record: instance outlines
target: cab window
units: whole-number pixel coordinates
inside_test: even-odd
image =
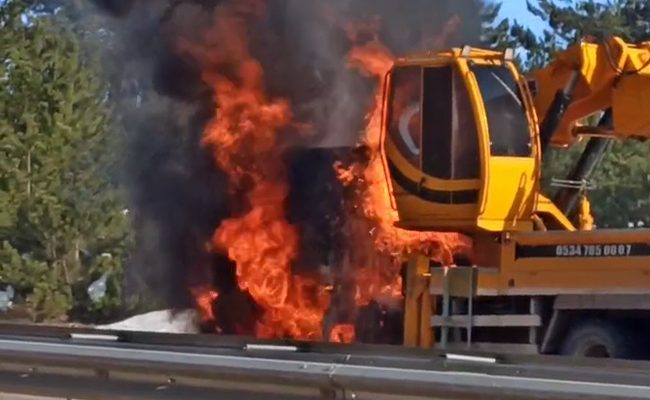
[[[422,147],[423,151],[422,168],[425,173],[442,179],[474,179],[480,177],[480,165],[478,137],[475,119],[466,87],[461,75],[455,67],[449,66],[425,68],[423,79],[423,124]]]
[[[483,99],[488,125],[490,140],[490,152],[494,156],[529,157],[532,153],[532,145],[530,131],[525,109],[520,90],[510,70],[506,66],[482,65],[474,64],[471,69],[475,76]]]

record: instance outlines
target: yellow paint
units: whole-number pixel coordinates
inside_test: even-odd
[[[429,259],[419,255],[413,255],[409,260],[406,270],[406,290],[404,324],[404,345],[410,347],[431,347],[433,343],[433,333],[430,327],[430,317],[433,313],[435,308],[430,294],[428,290],[428,283],[431,275],[428,273]]]
[[[577,121],[609,107],[613,108],[613,133],[619,138],[638,137],[650,138],[650,115],[647,111],[650,107],[650,41],[636,45],[628,44],[619,38],[614,37],[601,44],[583,42],[577,43],[558,55],[553,61],[543,68],[531,74],[531,78],[537,81],[539,92],[535,99],[535,106],[539,115],[545,115],[549,108],[557,91],[562,89],[574,69],[578,67],[580,72],[573,102],[551,140],[551,144],[564,147],[576,143],[577,137],[572,130]]]
[[[484,182],[481,200],[481,206],[477,221],[477,226],[482,229],[497,232],[512,230],[532,230],[532,215],[534,200],[534,190],[536,186],[536,178],[533,174],[536,159],[530,158],[496,157],[489,157],[489,163],[485,166],[490,178]]]
[[[473,119],[476,125],[480,165],[480,179],[443,179],[425,174],[419,167],[408,162],[397,148],[391,137],[385,133],[384,156],[411,186],[444,193],[478,190],[475,203],[451,204],[447,201],[431,200],[407,190],[391,175],[391,186],[402,227],[421,230],[457,230],[472,234],[483,232],[528,231],[539,229],[576,231],[575,227],[550,200],[542,195],[540,186],[541,166],[539,127],[558,90],[564,88],[573,70],[577,69],[580,73],[573,101],[552,138],[551,144],[565,146],[578,140],[572,129],[580,119],[612,106],[614,118],[614,133],[620,137],[650,137],[650,85],[650,42],[631,46],[617,37],[600,44],[581,42],[560,53],[549,65],[533,73],[528,78],[521,76],[513,63],[505,59],[501,52],[473,48],[463,55],[463,49],[456,48],[437,53],[398,59],[394,68],[419,66],[423,68],[451,66],[462,81],[471,105]],[[518,84],[528,120],[532,147],[530,157],[506,157],[491,155],[489,126],[481,91],[469,64],[507,67]],[[581,230],[593,229],[593,219],[590,215],[588,200],[583,197],[578,224]],[[530,77],[536,81],[537,89],[533,97],[526,82]]]
[[[558,230],[575,231],[576,229],[568,219],[557,207],[553,202],[542,194],[538,194],[535,206],[535,213],[544,223],[547,229]]]
[[[583,230],[592,230],[594,227],[594,222],[593,218],[591,214],[591,210],[590,203],[587,197],[583,195],[580,199],[580,213],[579,211],[580,229]]]
[[[467,180],[443,179],[428,176],[404,158],[387,134],[382,156],[391,162],[406,186],[418,182],[420,187],[449,193],[467,190],[479,190],[475,201],[469,204],[450,204],[423,198],[408,191],[397,182],[397,175],[391,174],[390,183],[400,219],[397,225],[409,229],[440,231],[461,231],[471,236],[474,242],[475,264],[479,266],[478,295],[529,295],[647,293],[650,289],[650,256],[521,257],[517,250],[518,246],[544,246],[553,249],[569,246],[617,245],[650,244],[650,229],[608,230],[595,229],[588,199],[584,195],[580,199],[577,228],[552,201],[541,193],[540,179],[542,163],[539,126],[544,119],[558,91],[563,89],[575,69],[580,73],[573,99],[551,139],[551,145],[565,147],[570,146],[581,139],[575,130],[579,121],[611,107],[613,112],[613,131],[600,133],[622,139],[650,139],[650,42],[632,46],[615,37],[601,43],[581,42],[560,53],[546,66],[524,78],[502,53],[481,49],[471,49],[464,54],[457,48],[438,53],[398,59],[394,68],[409,66],[429,67],[450,65],[458,72],[471,104],[471,115],[476,125],[480,165],[480,178]],[[483,96],[470,64],[505,66],[519,86],[520,98],[523,102],[532,146],[530,155],[525,157],[505,157],[491,155],[491,138]],[[417,340],[424,307],[414,299],[422,293],[419,286],[407,299],[407,328],[410,344],[427,342],[431,339]],[[428,278],[431,293],[439,293],[442,288],[442,276],[433,270]],[[537,81],[534,96],[529,89],[528,80]],[[412,261],[411,274],[415,274],[417,262]]]
[[[478,136],[478,145],[480,160],[480,179],[440,179],[426,174],[408,161],[399,151],[391,136],[384,132],[384,155],[401,174],[401,179],[406,179],[419,187],[446,193],[467,190],[478,190],[476,202],[471,204],[452,204],[427,200],[408,191],[398,181],[395,176],[391,176],[391,184],[400,220],[399,225],[409,229],[448,230],[453,229],[465,232],[484,231],[499,232],[505,230],[533,230],[533,216],[539,184],[538,169],[539,162],[537,118],[532,107],[533,102],[522,78],[518,74],[513,64],[502,60],[502,53],[474,49],[469,57],[462,56],[460,48],[423,58],[400,59],[396,62],[395,68],[410,66],[433,67],[440,66],[452,66],[463,83],[470,102]],[[529,106],[524,114],[529,123],[529,133],[533,146],[529,157],[505,157],[492,155],[490,149],[490,135],[487,118],[480,90],[475,78],[468,65],[469,60],[477,64],[487,64],[507,67],[520,87],[525,104]]]

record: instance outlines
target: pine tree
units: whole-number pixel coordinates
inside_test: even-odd
[[[122,195],[116,186],[112,153],[115,149],[110,109],[106,103],[106,87],[97,74],[98,66],[93,55],[81,50],[79,41],[64,20],[56,14],[36,14],[28,11],[29,2],[8,0],[0,5],[0,60],[0,219],[0,281],[14,286],[19,296],[25,298],[33,311],[34,319],[66,317],[77,300],[90,311],[113,310],[119,305],[119,282],[129,243],[128,217],[123,211]],[[91,303],[84,291],[87,285],[105,272],[110,272],[109,294],[100,303]]]
[[[503,19],[497,23],[497,19],[500,12],[502,3],[498,2],[480,2],[480,13],[482,25],[482,34],[481,38],[482,46],[502,50],[506,48],[512,43],[512,39],[510,35],[510,22],[508,18]]]

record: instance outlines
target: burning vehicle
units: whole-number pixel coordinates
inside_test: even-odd
[[[140,221],[155,220],[164,240],[149,251],[174,262],[160,268],[172,268],[175,272],[161,275],[174,287],[171,297],[187,299],[200,314],[203,332],[315,341],[401,343],[403,296],[402,270],[408,254],[417,250],[449,266],[457,254],[469,251],[471,244],[461,234],[407,231],[394,226],[397,217],[380,151],[385,78],[397,53],[436,49],[454,42],[466,42],[478,34],[465,26],[479,27],[478,14],[466,18],[454,2],[414,2],[413,10],[403,11],[397,1],[349,1],[233,0],[229,1],[177,2],[167,5],[154,29],[162,54],[153,79],[164,86],[159,91],[179,104],[197,106],[190,129],[193,143],[182,188],[165,185],[164,168],[150,167],[158,177],[153,181],[144,173],[135,195]],[[134,22],[157,7],[142,1],[117,7],[101,1],[101,5]],[[175,199],[154,209],[151,199],[168,196],[171,190]],[[216,199],[213,210],[200,191],[209,185],[212,198]],[[206,174],[220,178],[200,180]]]

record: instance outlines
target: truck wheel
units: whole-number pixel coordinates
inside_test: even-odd
[[[586,320],[573,325],[566,337],[560,351],[562,355],[577,357],[612,358],[631,358],[634,353],[634,347],[633,342],[622,328],[610,322],[601,320]]]

